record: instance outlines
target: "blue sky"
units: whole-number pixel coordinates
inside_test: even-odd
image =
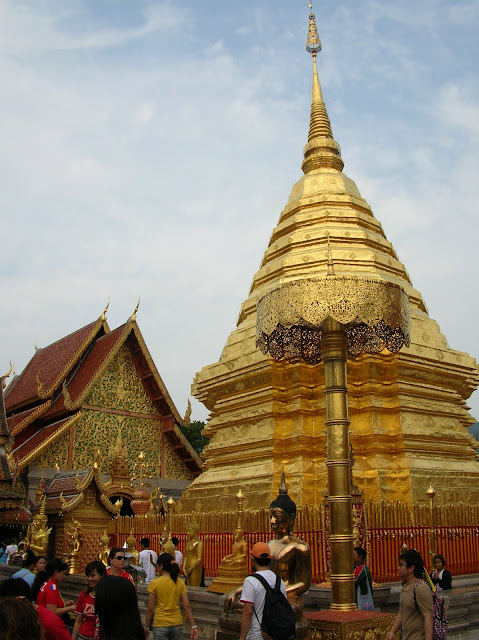
[[[19,373],[33,354],[35,340],[42,347],[97,318],[111,296],[108,318],[111,328],[125,322],[142,294],[138,322],[159,370],[179,410],[183,415],[195,372],[218,359],[291,188],[298,178],[309,121],[311,63],[305,47],[309,7],[301,0],[141,2],[102,0],[0,0],[0,132],[2,147],[0,174],[0,285],[2,293],[0,368],[6,371],[12,359]],[[346,171],[368,200],[451,347],[479,356],[477,284],[478,264],[477,178],[479,171],[479,95],[478,62],[479,1],[427,0],[421,1],[325,0],[313,4],[323,48],[320,58],[320,78],[335,138],[341,145]],[[194,400],[193,418],[204,419],[208,412]],[[471,398],[472,413],[479,418],[479,399]]]

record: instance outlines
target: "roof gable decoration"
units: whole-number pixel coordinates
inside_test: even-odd
[[[77,507],[83,501],[86,491],[93,481],[99,490],[99,500],[108,511],[114,515],[119,515],[124,501],[121,498],[113,504],[107,496],[111,480],[104,482],[102,477],[100,467],[96,459],[91,468],[82,479],[78,474],[75,479],[76,487],[78,491],[77,495],[68,500],[64,498],[63,491],[60,494],[61,513],[66,513],[71,511]]]

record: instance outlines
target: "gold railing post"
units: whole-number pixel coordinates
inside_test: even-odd
[[[355,610],[353,561],[352,556],[353,549],[351,479],[351,467],[349,437],[348,399],[346,362],[347,358],[347,346],[344,326],[332,318],[327,318],[323,324],[322,345],[322,357],[324,364],[327,442],[328,498],[330,514],[331,575],[332,597],[331,609],[342,610]]]

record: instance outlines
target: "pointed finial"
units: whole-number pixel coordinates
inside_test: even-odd
[[[110,302],[110,298],[109,296],[107,303],[101,316],[102,323],[103,322],[105,322],[106,318],[106,313],[109,307]]]
[[[318,169],[329,168],[342,171],[344,164],[341,158],[339,144],[334,140],[328,114],[325,106],[319,81],[316,60],[317,54],[322,48],[317,29],[315,16],[312,12],[312,3],[309,2],[310,11],[308,33],[306,45],[306,50],[313,55],[313,79],[310,124],[307,143],[304,149],[304,159],[302,165],[302,169],[305,174]]]
[[[191,417],[192,409],[190,400],[188,399],[187,407],[183,421],[185,426],[189,425],[191,421]]]
[[[328,254],[328,265],[327,276],[334,276],[335,274],[333,261],[332,256],[329,233],[327,234]]]
[[[34,338],[34,349],[36,353],[38,349],[38,347],[36,342],[36,338]]]
[[[310,9],[309,23],[307,39],[306,44],[306,50],[310,53],[315,57],[322,48],[317,29],[315,18],[315,16],[312,11],[312,1],[308,5]]]
[[[130,318],[130,322],[131,320],[132,322],[136,320],[136,314],[137,314],[140,302],[140,295],[139,295],[137,304]]]
[[[279,489],[279,494],[283,494],[287,495],[288,493],[288,491],[285,480],[285,475],[284,468],[281,475],[281,477]]]

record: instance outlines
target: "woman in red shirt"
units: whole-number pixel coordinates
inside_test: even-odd
[[[92,561],[87,566],[84,573],[87,577],[88,585],[87,589],[81,592],[76,605],[75,610],[77,616],[73,630],[72,635],[73,640],[83,640],[97,638],[97,617],[95,613],[95,600],[96,588],[101,579],[106,576],[106,569],[104,564],[100,561]]]
[[[38,574],[32,589],[32,595],[35,590],[35,582],[43,578],[47,578],[42,584],[36,596],[36,604],[47,608],[60,617],[74,610],[75,606],[73,601],[64,602],[59,590],[59,586],[68,572],[68,565],[58,558],[48,560],[46,567],[45,574]]]

